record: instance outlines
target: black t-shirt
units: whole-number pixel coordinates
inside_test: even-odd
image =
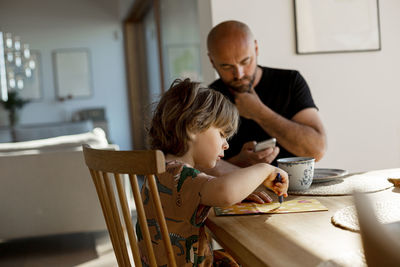
[[[285,118],[290,119],[301,110],[312,107],[317,108],[314,102],[309,88],[306,82],[299,72],[294,70],[288,70],[263,67],[260,66],[263,72],[259,83],[254,89],[263,103],[277,113]],[[251,141],[255,141],[260,142],[265,140],[271,138],[255,121],[240,117],[240,124],[237,134],[228,141],[229,145],[229,149],[225,153],[225,159],[229,159],[239,153],[244,143]],[[226,96],[234,103],[234,98],[227,87],[220,78],[210,85],[210,88],[214,89],[222,93]],[[276,159],[295,156],[278,144],[280,148],[280,152],[272,164],[276,165]]]

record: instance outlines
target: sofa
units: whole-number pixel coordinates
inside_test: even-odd
[[[94,122],[90,120],[83,120],[81,121],[71,121],[47,123],[31,124],[22,125],[18,125],[14,127],[14,138],[12,135],[12,131],[10,127],[6,126],[0,126],[0,143],[28,141],[32,140],[43,139],[54,137],[84,133],[90,131],[94,128]]]
[[[9,143],[0,143],[0,240],[70,233],[98,231],[105,230],[106,226],[104,220],[96,191],[84,161],[82,150],[82,144],[88,144],[95,148],[118,149],[116,145],[108,144],[104,131],[98,127],[89,132],[23,142]]]
[[[37,124],[19,125],[15,127],[15,133],[16,141],[20,142],[23,141],[28,141],[32,140],[43,139],[67,135],[71,135],[83,133],[90,131],[94,128],[92,120],[87,120],[85,121],[78,121],[49,123]]]

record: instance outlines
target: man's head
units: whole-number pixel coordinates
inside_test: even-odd
[[[208,55],[213,66],[215,68],[223,82],[236,92],[248,92],[252,87],[256,77],[257,65],[258,47],[257,42],[254,38],[248,26],[242,22],[236,21],[225,21],[215,26],[210,32],[207,39]]]
[[[236,108],[227,98],[217,91],[206,88],[200,86],[200,83],[190,81],[188,78],[184,80],[175,80],[168,91],[164,94],[156,107],[149,131],[150,143],[152,149],[160,149],[166,154],[172,154],[178,156],[184,155],[189,149],[190,134],[195,134],[203,132],[213,126],[223,131],[224,135],[228,138],[232,136],[237,130],[239,118],[239,114]]]

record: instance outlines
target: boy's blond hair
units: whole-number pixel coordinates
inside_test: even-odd
[[[181,80],[177,79],[172,84],[169,90],[163,95],[154,112],[153,118],[151,122],[149,133],[151,149],[159,149],[166,154],[172,154],[178,156],[182,156],[188,151],[189,133],[199,133],[204,131],[213,126],[221,129],[227,138],[231,137],[237,130],[239,119],[239,115],[235,106],[227,98],[217,91],[207,88],[201,87],[199,83],[190,81],[190,79]]]

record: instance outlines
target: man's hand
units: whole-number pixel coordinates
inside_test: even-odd
[[[258,115],[260,111],[260,107],[264,106],[264,105],[256,93],[253,88],[248,92],[246,93],[234,93],[235,101],[235,105],[239,111],[240,115],[241,116],[248,119],[253,119]]]
[[[257,152],[254,152],[254,148],[256,144],[256,142],[255,141],[251,141],[244,144],[239,154],[229,159],[229,162],[238,166],[243,167],[247,167],[257,163],[270,163],[275,159],[279,152],[279,147],[271,148]]]

